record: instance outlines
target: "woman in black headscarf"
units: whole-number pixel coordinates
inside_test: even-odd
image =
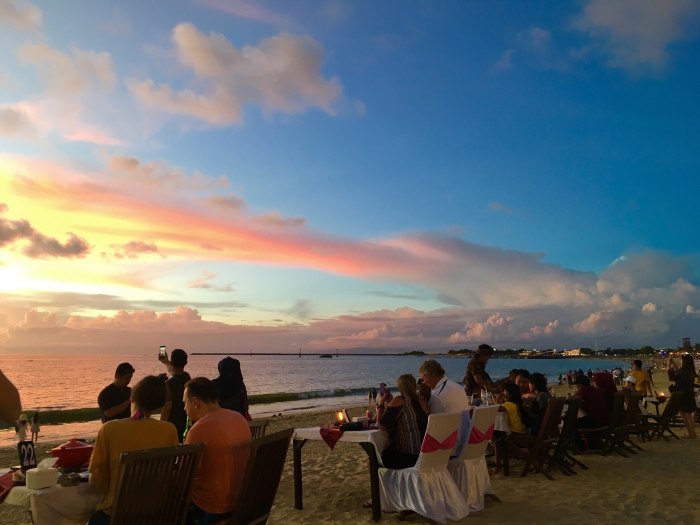
[[[219,377],[213,380],[215,386],[218,394],[219,401],[219,405],[223,408],[239,412],[249,420],[250,419],[246,386],[243,380],[240,364],[238,360],[231,357],[226,357],[220,361],[218,365]]]

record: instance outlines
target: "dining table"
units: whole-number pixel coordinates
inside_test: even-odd
[[[369,459],[369,470],[373,521],[381,520],[381,508],[378,471],[381,461],[381,453],[390,443],[389,435],[386,431],[378,429],[369,429],[365,430],[346,431],[333,443],[356,443],[363,449]],[[322,427],[296,428],[293,437],[293,469],[295,509],[303,510],[302,465],[301,456],[303,447],[307,441],[323,441]]]
[[[3,505],[13,505],[26,508],[30,513],[34,525],[85,525],[91,516],[95,512],[95,508],[102,495],[93,486],[86,482],[81,482],[75,485],[65,486],[57,484],[50,487],[39,489],[31,489],[23,485],[17,485],[12,488],[4,500]],[[5,471],[0,470],[0,475]]]

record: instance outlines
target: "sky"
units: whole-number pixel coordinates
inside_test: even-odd
[[[700,341],[700,258],[697,201],[700,190],[700,4],[691,0],[587,0],[552,2],[465,1],[225,0],[31,2],[27,0],[0,0],[0,329],[0,353],[145,353],[162,344],[195,352],[445,351],[489,343],[497,348],[538,348],[675,346],[683,336]]]

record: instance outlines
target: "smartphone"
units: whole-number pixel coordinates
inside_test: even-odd
[[[165,345],[161,345],[159,351],[159,357],[163,357],[167,358],[167,354],[166,347]]]

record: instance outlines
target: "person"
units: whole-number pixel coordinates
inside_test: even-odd
[[[650,385],[652,390],[657,387],[656,386],[653,380],[653,366],[648,366],[647,371],[648,376]]]
[[[577,391],[574,395],[581,398],[582,402],[581,407],[586,413],[585,416],[577,418],[575,426],[576,430],[583,429],[597,428],[605,426],[610,423],[610,410],[606,395],[602,390],[590,385],[590,381],[586,375],[582,374],[577,374],[573,382],[577,385]],[[587,444],[580,433],[576,432],[576,441],[578,449],[582,451],[587,448]]]
[[[0,371],[0,420],[10,423],[13,423],[17,421],[20,415],[22,409],[20,396],[18,391],[14,384]]]
[[[489,344],[480,344],[478,348],[474,353],[467,366],[466,372],[463,381],[464,386],[467,396],[473,396],[480,399],[482,390],[486,390],[490,392],[494,390],[493,382],[486,370],[486,366],[490,358],[493,354],[494,350]]]
[[[18,442],[23,442],[27,440],[27,434],[30,429],[27,417],[25,414],[21,414],[15,426],[16,436]]]
[[[615,395],[618,392],[613,375],[609,372],[595,372],[593,378],[593,384],[599,389],[604,392],[607,401],[611,411],[613,404]]]
[[[457,442],[451,456],[459,456],[463,445],[467,438],[470,421],[469,411],[470,407],[469,400],[462,386],[446,377],[444,369],[436,360],[431,359],[424,362],[419,369],[419,374],[424,383],[431,389],[429,403],[429,412],[437,414],[451,412],[463,412],[460,428],[458,432]]]
[[[418,397],[416,380],[412,374],[402,374],[397,380],[396,384],[400,394],[395,397],[387,404],[381,403],[377,405],[378,422],[380,427],[389,433],[391,440],[391,445],[382,452],[382,463],[386,468],[399,469],[415,466],[426,430],[429,410],[428,403]]]
[[[131,395],[131,388],[128,386],[133,376],[135,370],[130,363],[125,362],[118,365],[116,369],[113,382],[103,389],[98,396],[98,405],[103,414],[102,419],[103,423],[111,420],[122,419],[130,417]]]
[[[171,376],[166,382],[168,389],[168,397],[161,413],[161,420],[168,421],[174,424],[177,430],[180,442],[182,442],[186,424],[186,416],[183,403],[183,394],[185,385],[191,378],[189,374],[184,369],[187,364],[187,353],[183,350],[178,348],[172,351],[169,361],[167,356],[159,356],[159,361],[166,365]]]
[[[527,431],[522,419],[522,411],[521,392],[519,387],[514,383],[506,383],[500,396],[500,402],[499,411],[507,413],[510,432],[523,433]]]
[[[244,416],[249,421],[252,419],[249,414],[249,409],[246,385],[244,382],[239,361],[231,357],[226,357],[218,363],[219,376],[213,380],[217,393],[220,407],[238,412]]]
[[[38,435],[40,431],[39,414],[37,410],[32,417],[31,428],[31,439],[34,443],[38,443]]]
[[[696,406],[694,391],[694,382],[698,376],[695,369],[694,360],[692,354],[684,354],[681,359],[681,365],[680,369],[676,369],[675,363],[669,358],[668,366],[669,376],[672,376],[675,382],[673,391],[679,391],[683,393],[680,408],[680,412],[688,434],[688,438],[693,439],[697,438],[695,430],[694,417]]]
[[[549,401],[552,397],[547,387],[547,382],[545,376],[540,373],[533,373],[530,377],[530,384],[531,392],[535,394],[535,399],[532,408],[531,426],[530,430],[532,435],[537,435],[543,417]]]
[[[88,525],[104,525],[109,524],[113,504],[114,506],[120,472],[119,463],[122,452],[179,445],[175,426],[170,422],[153,419],[150,416],[162,408],[166,400],[166,386],[160,377],[149,375],[140,380],[131,391],[130,408],[131,417],[123,419],[116,419],[105,422],[98,431],[89,465],[89,482],[98,490],[104,494],[96,507],[96,511],[91,518]]]
[[[206,443],[206,447],[195,477],[192,493],[192,501],[188,514],[187,525],[201,525],[217,523],[230,517],[240,492],[250,450],[251,434],[247,421],[243,415],[236,411],[221,408],[217,399],[217,390],[212,381],[203,377],[196,377],[186,384],[183,398],[186,414],[193,423],[185,440],[185,444]]]
[[[537,395],[532,391],[530,383],[530,374],[528,370],[524,369],[519,369],[515,379],[515,384],[519,387],[521,395],[521,400],[524,408],[529,412],[531,412]]]
[[[633,361],[633,368],[626,379],[629,388],[636,390],[636,392],[643,396],[650,395],[648,396],[653,396],[648,374],[642,368],[642,361],[638,359]],[[629,380],[629,378],[634,378],[634,382]]]

